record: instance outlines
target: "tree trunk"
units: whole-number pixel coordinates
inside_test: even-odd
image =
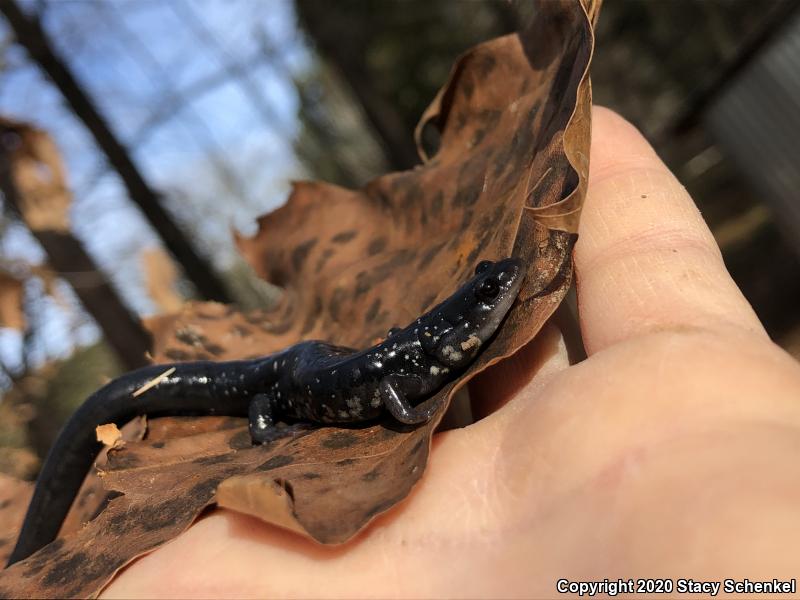
[[[135,202],[184,270],[187,277],[194,285],[203,298],[230,303],[230,297],[223,283],[213,272],[208,263],[197,254],[181,231],[161,206],[156,193],[150,187],[133,162],[127,150],[116,137],[89,97],[77,82],[64,61],[56,54],[37,18],[26,15],[14,0],[1,0],[0,10],[5,16],[15,34],[17,40],[59,89],[76,116],[83,122],[110,163],[119,175],[128,192],[130,199]]]
[[[59,164],[45,164],[53,176],[53,185],[25,188],[18,185],[17,166],[25,151],[25,136],[42,136],[42,133],[22,125],[16,126],[5,120],[0,120],[0,188],[6,201],[26,224],[47,254],[49,263],[56,273],[71,284],[80,301],[101,329],[106,339],[127,369],[134,369],[147,364],[146,354],[150,346],[150,338],[136,317],[132,315],[83,247],[82,243],[69,232],[65,217],[69,202],[60,180]],[[74,281],[78,277],[84,277],[88,274],[92,275],[90,283]],[[54,150],[47,148],[51,158]]]

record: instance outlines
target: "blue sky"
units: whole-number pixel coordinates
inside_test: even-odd
[[[288,74],[300,74],[310,66],[311,56],[296,27],[292,4],[286,0],[171,1],[141,0],[102,2],[92,0],[45,2],[42,17],[47,32],[122,141],[130,147],[137,165],[186,227],[187,233],[220,269],[230,268],[237,259],[230,237],[231,227],[252,234],[255,217],[280,205],[285,199],[289,181],[305,175],[291,147],[298,130],[296,93]],[[17,47],[9,47],[2,55],[4,61],[0,76],[0,113],[46,128],[56,139],[65,161],[74,198],[71,214],[74,234],[79,237],[132,309],[144,315],[156,309],[144,289],[139,252],[159,243],[113,173],[107,169],[90,136],[65,105],[59,93]],[[49,301],[41,307],[43,327],[36,345],[40,360],[69,353],[74,342],[85,343],[96,338],[98,332],[88,320]],[[2,260],[23,259],[38,264],[44,255],[23,228],[11,227],[0,241]],[[0,358],[10,365],[19,349],[19,334],[0,331]],[[223,76],[231,65],[247,76],[248,82]],[[0,40],[8,38],[7,26],[0,20]],[[40,5],[36,2],[24,2],[29,10]]]

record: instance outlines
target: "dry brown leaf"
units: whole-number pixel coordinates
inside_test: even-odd
[[[157,305],[160,313],[171,313],[180,310],[184,301],[181,295],[176,291],[175,286],[177,275],[177,271],[174,263],[170,256],[160,248],[149,248],[142,252],[142,262],[148,294]]]
[[[118,443],[122,444],[122,435],[116,424],[111,423],[97,426],[95,431],[96,431],[97,440],[107,446],[116,447]]]
[[[14,146],[7,140],[6,144],[12,147],[11,160],[13,180],[20,192],[21,211],[23,219],[31,230],[36,231],[50,230],[63,233],[69,232],[69,210],[71,202],[71,195],[67,187],[64,167],[58,150],[52,138],[45,132],[23,123],[0,117],[0,125],[7,131],[7,135],[16,135]]]
[[[33,486],[31,482],[19,480],[0,473],[0,533],[0,561],[6,562],[16,542],[16,533],[19,529],[33,491]]]
[[[77,530],[85,523],[91,520],[103,510],[109,500],[116,496],[116,492],[108,492],[103,485],[100,474],[107,464],[107,453],[112,446],[107,446],[100,453],[95,462],[97,469],[92,469],[87,475],[61,528],[60,535],[64,535]],[[120,444],[142,441],[147,431],[147,419],[143,415],[122,426],[118,440]],[[111,441],[115,440],[115,435],[111,429]]]
[[[24,283],[15,277],[5,272],[0,271],[0,327],[12,328],[22,332],[26,326],[26,321],[23,306],[23,289]]]
[[[586,73],[592,49],[592,27],[583,4],[566,0],[540,1],[520,34],[496,39],[468,51],[455,66],[450,79],[421,120],[441,129],[441,148],[419,168],[381,176],[355,192],[322,183],[296,183],[287,205],[260,219],[256,237],[240,241],[240,250],[262,277],[285,288],[284,300],[272,310],[243,313],[217,303],[187,304],[179,314],[151,319],[156,361],[246,358],[276,351],[304,339],[322,339],[356,347],[368,346],[393,326],[404,325],[448,295],[471,274],[478,260],[517,255],[529,265],[525,285],[503,328],[462,378],[446,386],[432,401],[449,397],[473,375],[528,343],[559,304],[571,282],[571,251],[588,170],[590,88]],[[399,426],[390,419],[363,427],[318,429],[292,433],[270,445],[253,447],[243,419],[157,419],[144,442],[111,451],[103,479],[107,489],[123,494],[111,500],[103,512],[74,535],[62,538],[5,572],[0,582],[0,592],[40,596],[96,594],[118,568],[183,531],[204,507],[215,501],[328,543],[341,543],[406,496],[424,471],[433,432],[444,411],[416,430]],[[589,3],[589,15],[596,16],[597,2]]]

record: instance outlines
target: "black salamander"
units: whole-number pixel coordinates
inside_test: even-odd
[[[95,426],[109,422],[123,423],[141,414],[212,414],[248,415],[251,438],[258,444],[278,438],[274,424],[281,419],[329,424],[362,422],[378,418],[387,410],[400,423],[417,424],[428,421],[438,406],[416,406],[462,372],[472,362],[485,342],[493,335],[516,299],[524,274],[519,260],[511,258],[495,262],[484,261],[477,266],[475,276],[439,305],[403,329],[393,329],[384,342],[361,351],[316,341],[304,341],[281,352],[257,359],[223,362],[192,362],[149,366],[119,377],[90,396],[66,424],[46,457],[16,545],[7,564],[22,560],[55,539],[84,478],[101,448],[95,437]],[[134,394],[155,380],[159,381],[141,394]]]

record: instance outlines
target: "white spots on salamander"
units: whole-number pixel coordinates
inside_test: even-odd
[[[376,388],[374,392],[373,397],[370,402],[370,405],[374,408],[376,408],[380,406],[382,401],[381,400],[380,391]]]
[[[465,342],[461,342],[460,346],[461,346],[462,350],[467,351],[471,350],[471,349],[480,347],[482,341],[474,334],[470,334]]]
[[[258,415],[256,424],[258,429],[263,430],[267,429],[268,425],[264,416],[262,415]]]
[[[446,359],[456,361],[460,361],[462,358],[462,353],[454,348],[453,346],[449,345],[445,345],[442,349],[442,354]]]
[[[361,399],[358,397],[347,398],[346,403],[350,411],[350,415],[353,417],[360,417],[362,413],[362,406]]]
[[[431,366],[430,369],[430,374],[434,376],[435,376],[439,375],[440,371],[440,368],[436,366]]]
[[[339,410],[338,413],[340,418],[345,419],[349,417],[349,415],[348,411],[344,410]]]
[[[277,372],[278,368],[278,363],[279,362],[275,361],[273,363],[273,371]]]

